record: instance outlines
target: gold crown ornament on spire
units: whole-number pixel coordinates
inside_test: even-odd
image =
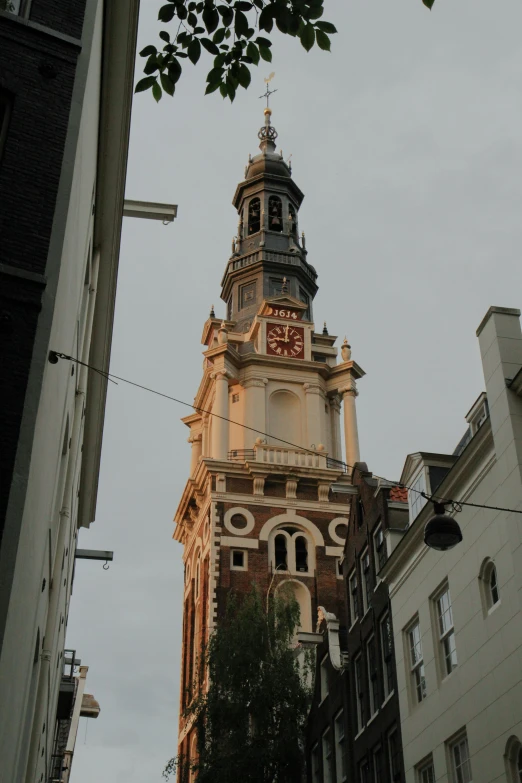
[[[272,72],[264,81],[266,85],[266,91],[258,98],[266,98],[267,104],[266,108],[264,109],[265,121],[264,126],[258,131],[258,137],[260,140],[260,147],[263,152],[269,151],[272,152],[275,150],[275,141],[278,135],[276,130],[271,124],[270,117],[271,119],[272,111],[269,106],[269,99],[271,95],[277,91],[278,89],[270,90],[269,85],[270,81],[274,78],[276,72]]]

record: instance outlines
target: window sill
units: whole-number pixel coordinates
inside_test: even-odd
[[[353,622],[349,628],[347,633],[351,633],[352,632],[359,621],[359,617],[357,617]]]
[[[366,726],[365,724],[356,735],[354,738],[354,742],[361,737],[364,732],[366,728]]]
[[[487,616],[489,616],[494,613],[501,604],[501,600],[498,601],[488,609],[486,617]]]
[[[376,712],[374,712],[370,719],[368,721],[366,725],[368,727],[377,717],[379,713],[379,709],[377,709]]]
[[[382,701],[381,707],[380,709],[384,708],[384,707],[390,700],[394,695],[395,691],[394,692],[394,688],[387,696],[383,702]]]
[[[442,685],[446,683],[451,678],[455,671],[458,667],[458,666],[459,665],[455,666],[451,672],[443,675],[440,681],[440,685]]]
[[[362,622],[364,622],[364,621],[371,610],[371,606],[369,606],[365,611],[362,618]]]

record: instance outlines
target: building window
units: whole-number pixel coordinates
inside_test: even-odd
[[[336,561],[336,573],[338,578],[342,578],[343,576],[342,562],[342,558],[337,558]]]
[[[417,621],[407,630],[407,639],[409,651],[411,685],[412,699],[414,703],[419,703],[426,698],[426,686],[424,662],[423,663],[422,640],[419,622]]]
[[[321,702],[327,697],[328,693],[328,654],[322,660],[320,666],[320,696]]]
[[[287,538],[282,534],[280,534],[275,537],[274,547],[275,553],[275,568],[280,569],[287,570],[288,566],[287,559]]]
[[[371,601],[372,583],[369,550],[367,549],[361,556],[361,576],[363,600],[363,613],[364,615],[371,605]]]
[[[324,783],[333,783],[333,757],[331,735],[330,728],[323,733],[322,738],[323,764],[323,777]]]
[[[295,548],[296,570],[300,572],[308,572],[308,563],[307,542],[306,538],[302,536],[295,537]]]
[[[299,288],[299,300],[308,307],[302,316],[304,320],[310,320],[310,298],[307,292],[303,288]]]
[[[359,777],[360,783],[371,783],[370,774],[370,769],[368,760],[365,759],[364,761],[360,763],[359,770]]]
[[[453,783],[472,783],[472,777],[467,735],[461,735],[457,740],[451,743],[449,747],[450,753],[453,776]]]
[[[239,393],[234,393],[236,394],[232,394],[232,403],[236,403],[239,402]]]
[[[349,588],[350,610],[350,616],[352,625],[357,619],[359,615],[358,604],[358,585],[357,574],[355,569],[349,577]]]
[[[457,667],[457,658],[451,599],[449,589],[446,587],[436,600],[436,606],[438,622],[442,669],[444,676],[451,673]]]
[[[4,90],[0,90],[0,162],[1,160],[3,151],[5,146],[11,113],[13,100],[12,95]]]
[[[336,774],[336,783],[343,783],[347,778],[345,750],[345,732],[343,712],[341,710],[335,717],[334,722],[335,744]]]
[[[373,783],[381,783],[385,780],[384,775],[383,752],[382,746],[379,745],[373,752],[373,773],[374,771]]]
[[[278,528],[273,532],[275,537],[269,539],[269,556],[273,568],[295,574],[312,574],[315,567],[315,557],[313,545],[305,532],[296,527],[289,525]]]
[[[417,767],[417,774],[416,779],[417,783],[435,783],[436,779],[435,777],[434,766],[431,758],[427,761],[425,761]]]
[[[229,322],[232,318],[232,296],[230,296],[227,302],[227,319]]]
[[[289,212],[288,216],[290,232],[297,239],[298,231],[297,220],[295,208],[293,206],[290,202],[288,206]]]
[[[231,561],[230,566],[232,570],[247,570],[247,552],[241,550],[237,550],[233,549],[231,552]]]
[[[260,231],[261,223],[261,204],[259,198],[253,198],[250,202],[248,210],[248,235],[256,233]]]
[[[508,779],[509,783],[522,783],[522,745],[516,736],[513,735],[508,741],[506,747],[505,757]]]
[[[427,491],[425,470],[424,467],[414,480],[408,493],[410,516],[410,524],[413,522],[427,502],[427,500],[421,493]]]
[[[375,657],[375,637],[372,636],[367,645],[367,662],[369,682],[369,690],[370,716],[372,716],[377,712],[379,704],[378,683],[378,677]]]
[[[390,614],[386,614],[380,624],[383,675],[384,693],[385,699],[394,691],[393,671],[393,638],[391,620]]]
[[[481,589],[484,607],[484,613],[486,614],[500,602],[500,595],[499,591],[496,567],[491,559],[487,558],[482,564],[479,575],[481,580]]]
[[[395,782],[400,780],[400,752],[397,729],[393,729],[388,736],[388,759],[391,781]]]
[[[282,209],[282,204],[281,199],[277,196],[270,196],[268,204],[269,221],[268,225],[270,231],[283,232]]]
[[[364,705],[364,690],[362,666],[362,657],[360,656],[354,661],[355,688],[357,725],[357,734],[363,729],[365,724]]]
[[[374,535],[375,560],[378,572],[382,569],[385,564],[387,559],[386,542],[384,537],[383,528],[380,524]]]
[[[239,309],[241,309],[250,306],[255,302],[256,294],[256,282],[252,281],[243,285],[239,287]]]
[[[311,751],[311,771],[312,783],[320,783],[321,779],[320,768],[320,759],[319,748],[317,744],[315,744]]]

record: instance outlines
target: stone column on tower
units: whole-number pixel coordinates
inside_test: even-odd
[[[227,370],[218,370],[211,376],[215,381],[215,396],[212,411],[213,416],[212,423],[212,430],[211,457],[215,459],[226,460],[228,452],[229,428],[229,400]]]
[[[268,380],[265,378],[250,378],[244,381],[243,385],[245,389],[245,425],[250,428],[245,430],[245,448],[252,448],[255,442],[258,437],[264,438],[263,433],[266,433],[266,402],[265,391]]]
[[[343,397],[344,417],[345,450],[346,454],[346,463],[350,468],[360,460],[359,445],[357,423],[355,399],[358,393],[356,388],[355,381],[352,379],[348,387],[344,387],[339,390]]]
[[[332,452],[331,456],[335,459],[342,460],[342,452],[340,438],[341,428],[340,423],[341,399],[339,395],[336,395],[330,399],[331,421],[331,432]]]
[[[324,418],[324,393],[320,386],[316,384],[305,383],[304,386],[306,400],[307,433],[308,437],[306,445],[308,447],[316,448],[325,441],[323,424]]]
[[[202,433],[197,433],[199,434],[191,435],[188,439],[188,441],[191,445],[191,454],[190,477],[194,476],[202,453]]]

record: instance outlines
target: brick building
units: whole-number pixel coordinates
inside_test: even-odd
[[[9,0],[0,12],[0,274],[1,393],[0,426],[2,431],[0,513],[0,698],[3,711],[0,738],[0,781],[48,781],[55,737],[56,720],[64,663],[64,646],[78,526],[88,527],[94,518],[107,381],[68,362],[49,363],[49,351],[63,352],[107,370],[109,360],[128,145],[139,0]],[[60,767],[53,766],[54,780]]]
[[[247,592],[255,582],[264,594],[287,582],[300,605],[302,630],[311,632],[319,606],[330,606],[339,616],[343,609],[343,586],[339,567],[354,489],[341,458],[341,405],[344,401],[344,439],[348,463],[359,459],[355,409],[356,381],[364,373],[353,360],[346,340],[341,349],[341,362],[337,360],[336,338],[314,328],[312,311],[318,276],[308,260],[304,241],[297,229],[298,213],[303,197],[281,155],[275,153],[276,132],[270,121],[271,110],[265,109],[265,126],[259,131],[261,153],[249,161],[244,180],[238,185],[233,202],[239,214],[238,234],[222,282],[222,298],[227,306],[227,320],[216,319],[213,310],[203,328],[204,372],[194,403],[194,413],[184,419],[192,448],[190,475],[175,516],[175,539],[184,545],[185,578],[179,752],[192,757],[195,738],[182,713],[192,697],[192,684],[200,646],[222,614],[229,591]]]
[[[338,617],[327,604],[317,629],[324,636],[317,649],[317,665],[314,697],[307,730],[307,748],[309,779],[312,783],[341,783],[346,780],[368,783],[393,783],[404,780],[401,745],[399,705],[388,589],[378,576],[393,545],[391,539],[408,524],[407,491],[373,477],[364,463],[359,463],[353,473],[353,484],[357,491],[352,503],[342,565],[345,610]]]

